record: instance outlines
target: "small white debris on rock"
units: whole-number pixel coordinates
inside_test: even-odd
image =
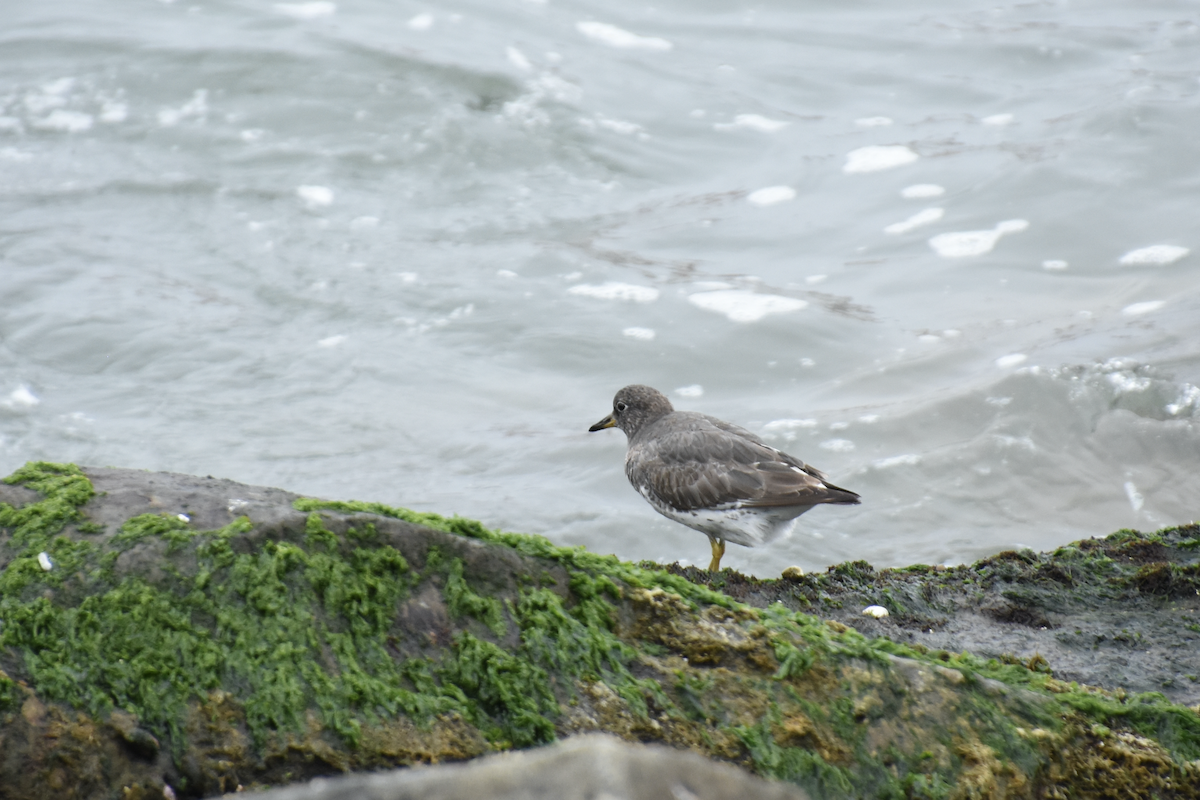
[[[878,619],[884,618],[889,616],[889,612],[885,607],[877,605],[872,605],[863,609],[862,614],[865,616],[869,616]]]
[[[186,523],[191,521],[190,517],[185,514],[181,513],[177,514],[177,518],[182,521]]]
[[[48,554],[44,551],[38,554],[38,560],[39,564],[44,571],[52,571],[54,564]]]

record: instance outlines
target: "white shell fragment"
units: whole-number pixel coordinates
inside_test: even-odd
[[[38,560],[39,564],[44,571],[52,571],[54,564],[48,554],[44,551],[38,554]]]
[[[862,614],[865,616],[869,616],[878,619],[889,617],[889,612],[885,607],[877,605],[871,605],[863,609]]]
[[[191,521],[189,516],[185,514],[181,513],[176,515],[178,519],[186,523]]]

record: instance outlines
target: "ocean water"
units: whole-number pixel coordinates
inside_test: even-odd
[[[468,517],[625,558],[708,563],[706,538],[656,515],[625,482],[621,432],[586,433],[625,383],[650,383],[680,407],[714,414],[755,431],[864,496],[862,506],[813,509],[789,538],[756,550],[730,546],[724,564],[762,576],[860,558],[879,566],[966,562],[1016,546],[1042,549],[1127,526],[1149,529],[1196,519],[1200,503],[1200,14],[1196,2],[624,2],[344,0],[321,2],[43,0],[6,6],[0,28],[0,472],[34,459],[209,474],[331,498],[371,500]]]

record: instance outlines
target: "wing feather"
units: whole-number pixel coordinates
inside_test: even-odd
[[[828,483],[822,473],[799,460],[768,445],[748,431],[703,415],[677,413],[671,416],[671,428],[655,431],[652,425],[630,445],[626,465],[627,477],[636,488],[643,488],[680,511],[731,506],[764,508],[813,505],[827,503],[853,504],[859,502],[857,494]]]

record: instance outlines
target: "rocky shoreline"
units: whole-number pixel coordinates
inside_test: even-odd
[[[212,478],[37,463],[13,473],[0,490],[0,797],[201,797],[355,771],[466,760],[490,752],[535,747],[584,732],[607,732],[627,741],[664,743],[802,787],[817,797],[1200,797],[1200,530],[1195,525],[1147,534],[1125,531],[1044,553],[1003,553],[970,566],[876,571],[861,561],[774,580],[648,564],[635,565],[524,535],[490,531],[475,522],[365,503],[328,502]],[[883,620],[861,616],[870,603],[890,610]]]

